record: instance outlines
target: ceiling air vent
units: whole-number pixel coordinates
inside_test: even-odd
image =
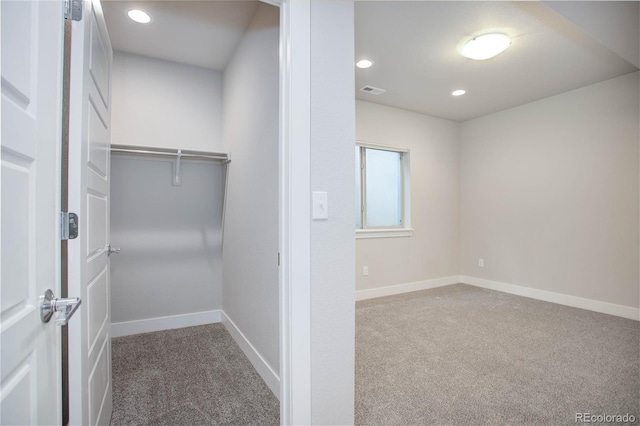
[[[367,85],[361,88],[360,91],[367,93],[369,93],[375,95],[379,95],[385,92],[386,90]]]

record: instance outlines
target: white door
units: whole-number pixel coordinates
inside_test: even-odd
[[[108,251],[109,223],[109,201],[111,74],[112,50],[99,0],[84,0],[82,20],[72,22],[70,96],[69,175],[69,211],[79,214],[79,237],[68,244],[69,269],[68,294],[81,297],[83,302],[74,319],[69,326],[69,377],[70,423],[86,425],[109,424],[112,408],[111,382],[110,307],[110,277]]]
[[[61,386],[60,329],[53,320],[45,324],[40,319],[39,298],[48,288],[59,296],[60,284],[60,235],[59,231],[60,191],[61,102],[63,43],[63,6],[61,1],[0,1],[1,27],[1,115],[1,198],[0,371],[0,424],[5,425],[61,424]]]

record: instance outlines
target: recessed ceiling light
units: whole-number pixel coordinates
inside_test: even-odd
[[[465,94],[466,92],[465,90],[461,89],[457,90],[456,90],[451,93],[452,96],[460,96]]]
[[[462,55],[468,58],[478,60],[483,60],[491,58],[506,50],[510,46],[511,42],[510,38],[506,35],[501,33],[490,33],[488,34],[480,35],[466,42],[461,51]]]
[[[128,15],[130,19],[134,20],[136,22],[145,24],[150,22],[151,21],[151,17],[145,12],[141,10],[134,9],[128,11]]]
[[[363,69],[369,68],[375,63],[371,60],[367,59],[363,59],[359,61],[356,64],[357,67]]]

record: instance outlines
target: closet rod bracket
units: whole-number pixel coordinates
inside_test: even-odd
[[[181,181],[181,169],[180,171],[181,164],[182,150],[180,149],[179,148],[176,157],[174,161],[174,167],[173,180],[172,184],[175,186],[181,186],[182,182]]]

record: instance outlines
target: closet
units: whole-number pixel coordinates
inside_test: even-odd
[[[111,145],[110,244],[121,251],[111,255],[111,337],[221,322],[277,397],[279,390],[279,275],[278,266],[279,8],[258,1],[168,2],[144,2],[152,22],[137,25],[125,16],[134,3],[102,2],[113,48]]]
[[[222,215],[224,184],[228,156],[224,151],[222,123],[224,72],[127,52],[115,50],[112,74],[112,97],[110,241],[113,247],[120,247],[120,254],[111,256],[112,333],[114,337],[131,334],[212,322],[215,312],[221,309],[222,253]]]
[[[227,159],[226,154],[164,149],[141,148],[111,145],[111,242],[122,250],[111,259],[112,313],[114,336],[184,325],[213,322],[211,311],[221,309],[222,251],[222,224],[225,176]],[[117,324],[147,319],[177,316],[183,316],[153,327],[146,323],[121,325]]]

